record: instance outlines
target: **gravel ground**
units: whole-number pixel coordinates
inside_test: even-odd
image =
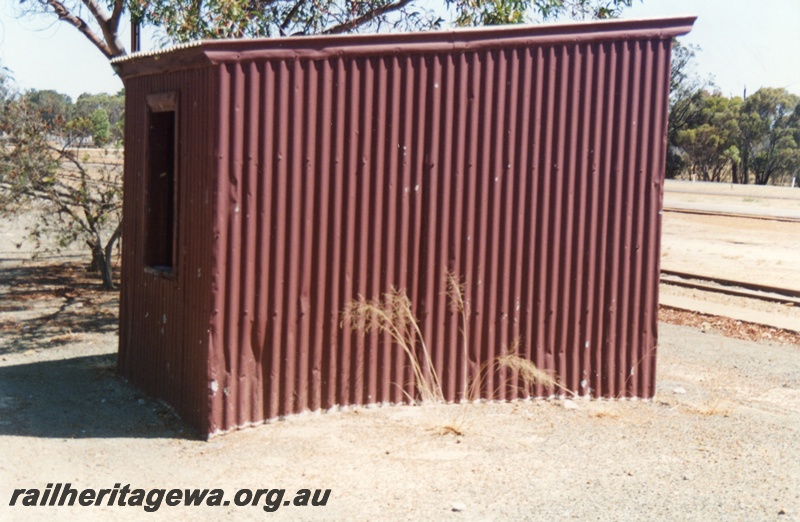
[[[95,291],[73,258],[44,259],[50,265],[24,262],[29,246],[17,247],[24,220],[0,222],[0,399],[0,520],[217,520],[221,519],[454,520],[519,519],[548,520],[800,520],[800,349],[796,334],[748,326],[739,322],[673,311],[662,313],[660,326],[658,393],[653,401],[570,401],[556,400],[419,407],[381,407],[302,415],[202,442],[196,439],[167,407],[132,388],[115,375],[117,295]],[[666,217],[665,222],[665,263],[740,275],[743,267],[758,281],[777,284],[797,280],[793,231],[785,228],[751,229],[713,221],[694,222]],[[266,513],[263,499],[257,506],[173,507],[162,504],[155,514],[136,506],[50,507],[8,506],[14,490],[61,482],[78,489],[130,484],[130,488],[221,488],[230,502],[240,488],[286,489],[285,500],[304,488],[332,490],[325,507],[279,506],[276,512]]]
[[[45,488],[47,483],[69,482],[76,488],[113,488],[116,483],[137,488],[222,488],[230,500],[239,488],[286,488],[288,498],[302,488],[331,489],[326,507],[282,507],[268,514],[259,506],[183,507],[161,506],[155,517],[162,520],[264,519],[353,519],[448,520],[471,519],[650,520],[669,519],[722,520],[800,520],[800,345],[736,340],[717,334],[714,329],[660,324],[658,392],[655,401],[538,401],[420,407],[384,407],[302,415],[206,441],[196,441],[167,407],[144,396],[114,375],[116,332],[60,334],[57,326],[38,337],[18,325],[50,316],[69,298],[55,292],[36,296],[37,307],[0,313],[4,335],[0,354],[0,520],[61,519],[153,519],[140,507],[41,507],[7,506],[14,488]],[[61,313],[73,315],[71,320],[116,306],[114,301],[75,300]]]

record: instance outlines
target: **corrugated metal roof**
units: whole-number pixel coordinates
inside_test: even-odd
[[[181,51],[181,50],[193,48],[203,45],[203,40],[188,41],[190,42],[181,43],[158,49],[147,50],[135,52],[127,55],[116,57],[109,61],[112,65],[142,58],[153,57]]]
[[[294,36],[286,37],[206,40],[195,41],[159,50],[140,52],[114,59],[111,63],[122,77],[206,65],[209,60],[216,62],[233,60],[313,58],[318,59],[336,55],[381,54],[446,52],[450,50],[475,50],[479,48],[526,45],[589,42],[604,40],[622,40],[642,38],[664,38],[677,34],[684,34],[690,30],[696,17],[678,17],[664,19],[610,20],[530,25],[514,25],[468,28],[421,32],[364,34]]]

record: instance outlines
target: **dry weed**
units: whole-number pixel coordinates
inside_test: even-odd
[[[426,345],[417,320],[412,311],[412,305],[405,292],[393,287],[378,298],[368,300],[362,296],[348,304],[342,313],[342,327],[347,321],[352,328],[362,334],[372,331],[379,331],[390,335],[394,342],[402,348],[411,363],[414,375],[414,383],[420,395],[422,402],[443,402],[443,395],[439,378]],[[417,345],[422,355],[422,361],[417,354]]]
[[[468,343],[469,339],[468,326],[468,316],[470,312],[469,301],[465,299],[465,284],[461,278],[456,272],[451,270],[446,272],[447,286],[447,294],[452,311],[460,314],[461,318],[461,327],[459,328],[462,338],[462,374],[464,378],[462,392],[462,400],[468,398],[469,386],[469,380],[467,376],[468,371],[467,367],[468,361]]]
[[[721,401],[711,401],[711,402],[700,404],[681,404],[691,412],[703,416],[718,416],[729,417],[732,412],[730,405]]]
[[[588,416],[595,418],[606,418],[615,419],[621,416],[620,408],[618,404],[599,403],[595,403],[587,409]]]
[[[341,327],[347,326],[364,335],[372,331],[388,334],[394,342],[402,348],[413,369],[414,383],[422,403],[444,403],[444,398],[440,380],[432,361],[430,352],[426,344],[417,319],[413,313],[412,304],[405,291],[394,287],[376,298],[370,299],[360,296],[348,304],[342,312]],[[466,288],[462,278],[453,271],[446,271],[446,293],[451,310],[460,315],[460,332],[462,339],[462,373],[463,377],[462,400],[473,401],[478,399],[488,374],[502,368],[509,369],[521,378],[524,395],[529,396],[535,395],[535,386],[542,386],[552,391],[557,389],[574,397],[576,393],[561,384],[552,370],[541,369],[532,361],[518,354],[522,339],[516,338],[510,348],[497,357],[482,364],[475,378],[468,379],[469,343],[468,317],[470,312],[469,301],[465,298]],[[462,419],[441,424],[432,430],[440,434],[464,435],[464,421]],[[413,397],[407,396],[411,402],[415,402]]]
[[[463,436],[464,434],[463,428],[460,424],[451,422],[438,427],[433,430],[435,434],[442,436],[450,435],[459,436]]]
[[[47,343],[56,344],[65,344],[77,341],[79,341],[81,338],[80,334],[77,334],[72,332],[68,332],[63,334],[50,337],[47,341]]]
[[[521,338],[516,338],[507,352],[501,355],[497,359],[497,363],[499,367],[507,368],[519,375],[523,382],[523,392],[528,396],[534,395],[536,384],[540,385],[550,390],[558,389],[574,396],[578,395],[576,393],[561,384],[553,371],[541,369],[531,360],[519,355],[519,350],[521,346]]]

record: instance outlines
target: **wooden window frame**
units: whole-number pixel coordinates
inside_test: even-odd
[[[143,204],[143,236],[144,240],[143,263],[145,273],[174,280],[177,276],[178,258],[179,174],[179,124],[178,93],[174,91],[146,95],[146,118],[145,161],[145,182]],[[152,125],[157,118],[165,113],[172,113],[172,129],[168,131],[172,133],[172,167],[171,178],[167,186],[171,189],[171,221],[155,223],[150,211],[155,202],[160,207],[166,206],[167,212],[161,212],[162,221],[169,213],[169,203],[162,200],[156,200],[154,181],[156,174],[152,171],[157,160],[153,157],[154,149],[152,141],[158,137],[153,134]],[[154,233],[163,228],[168,228],[167,234],[171,235],[170,242],[159,243],[160,239],[154,239]],[[163,128],[156,131],[163,134]]]

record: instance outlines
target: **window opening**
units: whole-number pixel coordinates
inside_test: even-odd
[[[176,149],[177,145],[176,132],[176,97],[171,93],[167,95],[157,95],[148,97],[148,147],[146,204],[145,215],[146,224],[145,261],[146,266],[163,274],[171,275],[175,266],[176,225]]]

